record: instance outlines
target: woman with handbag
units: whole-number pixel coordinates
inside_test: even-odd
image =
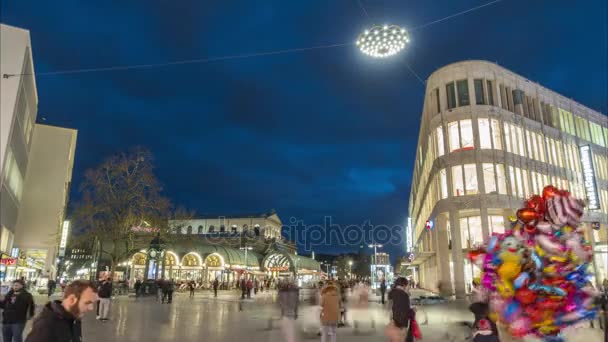
[[[385,330],[385,334],[390,342],[403,342],[407,335],[410,325],[410,321],[412,317],[412,310],[410,306],[410,300],[409,295],[407,292],[407,287],[408,283],[406,279],[401,276],[394,281],[394,287],[390,292],[388,297],[391,304],[391,319]]]

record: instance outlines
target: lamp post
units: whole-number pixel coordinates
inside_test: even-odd
[[[351,260],[348,262],[349,266],[349,276],[352,281],[352,269],[353,261]]]
[[[245,252],[245,269],[247,272],[248,266],[248,251],[253,249],[253,248],[249,246],[244,246],[246,247],[241,247],[238,249],[246,251]]]
[[[384,247],[380,244],[376,244],[375,243],[368,245],[369,248],[373,248],[374,250],[374,259],[372,265],[376,265],[377,261],[377,248],[381,248]],[[375,267],[373,267],[374,272],[371,272],[372,287],[373,289],[375,285],[374,283],[374,279]]]

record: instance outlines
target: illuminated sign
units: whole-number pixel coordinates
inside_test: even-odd
[[[426,223],[425,228],[428,230],[432,230],[434,226],[434,224],[433,220],[427,220]]]
[[[406,232],[407,246],[407,250],[410,251],[413,249],[413,232],[412,221],[410,217],[408,217],[407,222]]]
[[[579,147],[582,168],[583,174],[584,185],[586,192],[588,203],[588,208],[592,210],[600,209],[599,198],[596,183],[590,146],[589,145],[585,145]]]
[[[69,220],[65,220],[62,227],[61,238],[59,246],[59,256],[61,257],[65,256],[65,254],[67,243],[68,236],[69,232],[70,222]]]
[[[131,231],[135,232],[154,233],[161,231],[158,228],[152,227],[132,226],[134,227],[131,227]]]
[[[288,271],[289,269],[289,267],[285,266],[281,267],[272,267],[268,268],[268,270],[273,272],[282,271]]]
[[[13,265],[15,265],[17,260],[16,258],[3,258],[0,260],[0,264],[8,266]]]

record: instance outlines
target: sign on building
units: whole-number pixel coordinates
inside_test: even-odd
[[[600,209],[599,197],[597,189],[593,164],[590,145],[584,145],[579,147],[583,177],[584,185],[588,202],[588,208],[591,210],[595,210]]]
[[[63,223],[61,234],[61,238],[59,246],[59,257],[64,257],[66,251],[67,241],[69,233],[70,221],[66,219]]]

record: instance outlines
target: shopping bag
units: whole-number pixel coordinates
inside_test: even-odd
[[[418,324],[416,320],[417,319],[412,319],[410,322],[412,333],[415,339],[418,340],[422,339],[422,335]]]

